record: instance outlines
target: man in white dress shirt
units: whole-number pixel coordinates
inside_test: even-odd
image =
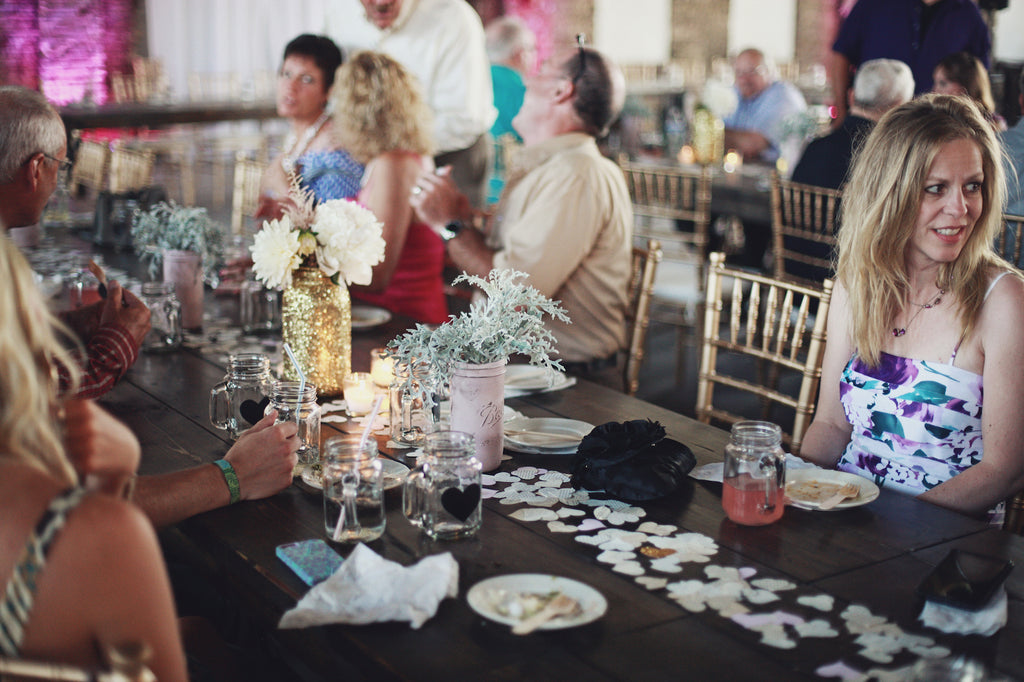
[[[476,206],[484,208],[487,176],[492,153],[489,130],[497,115],[494,107],[489,61],[486,54],[484,32],[480,18],[466,0],[337,0],[328,7],[326,33],[347,50],[371,49],[387,53],[417,77],[435,116],[435,140],[438,149],[437,166],[452,165],[452,178]]]

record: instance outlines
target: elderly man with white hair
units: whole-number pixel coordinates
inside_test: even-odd
[[[890,59],[876,59],[863,63],[856,74],[853,88],[849,95],[849,112],[838,128],[828,134],[814,140],[808,145],[793,173],[791,179],[796,182],[840,190],[845,181],[855,148],[867,135],[882,115],[890,109],[908,101],[913,97],[914,81],[910,67],[901,61]]]

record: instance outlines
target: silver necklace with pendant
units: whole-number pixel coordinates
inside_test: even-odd
[[[304,153],[312,141],[317,135],[330,116],[329,112],[324,111],[311,126],[307,127],[302,136],[300,141],[292,130],[285,139],[285,147],[289,150],[282,156],[281,163],[286,174],[294,173],[296,160]]]
[[[933,308],[941,303],[942,299],[946,292],[943,288],[938,288],[938,294],[932,301],[922,304],[915,303],[911,301],[912,305],[918,306],[918,310],[910,319],[905,327],[892,329],[892,335],[897,338],[905,335],[908,328],[924,310]]]

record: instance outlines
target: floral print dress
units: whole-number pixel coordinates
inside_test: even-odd
[[[981,461],[983,450],[981,421],[983,392],[981,375],[947,364],[909,359],[882,352],[878,367],[870,368],[856,355],[847,363],[840,380],[840,399],[847,417],[853,428],[850,442],[839,462],[838,469],[870,478],[880,486],[914,495],[923,493]]]

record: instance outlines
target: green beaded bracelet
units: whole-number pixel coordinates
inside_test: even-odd
[[[229,504],[237,503],[241,499],[240,494],[240,486],[237,474],[231,463],[223,459],[219,459],[214,462],[220,469],[223,475],[229,490],[230,496],[230,500]]]

